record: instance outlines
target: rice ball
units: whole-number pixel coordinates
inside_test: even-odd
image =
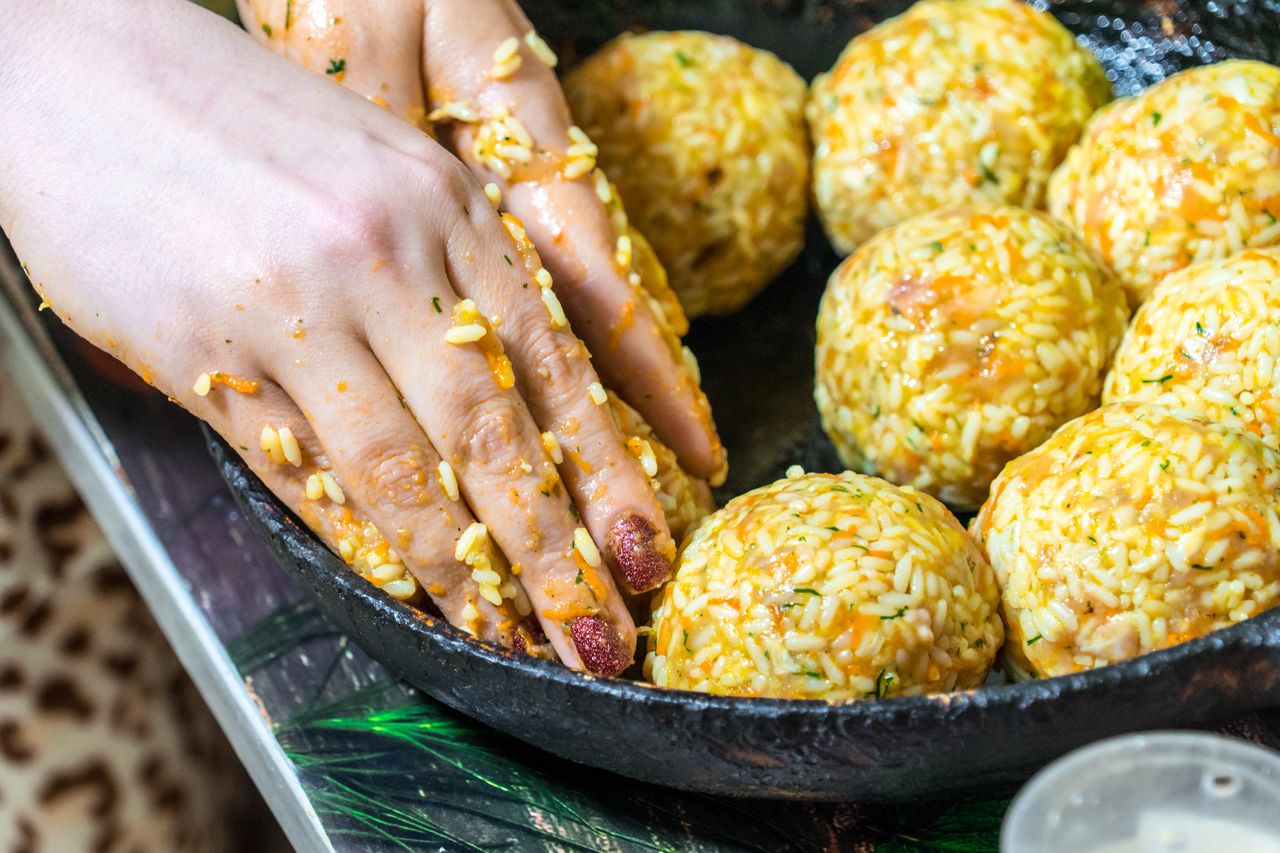
[[[1090,114],[1110,98],[1110,87],[1099,64],[1051,15],[1016,0],[925,0],[851,40],[830,72],[817,76],[806,108],[814,145],[814,197],[828,236],[837,249],[847,253],[880,230],[936,208],[975,203],[1002,203],[1041,207],[1049,176],[1076,140]]]
[[[1177,644],[1261,613],[1280,601],[1280,456],[1252,435],[1194,415],[1141,404],[1117,404],[1098,409],[1064,426],[1044,445],[1012,462],[996,480],[990,498],[973,521],[972,532],[998,575],[1007,630],[1006,663],[1016,677],[1060,675],[1098,667]]]
[[[974,687],[984,680],[1003,637],[994,575],[958,522],[942,504],[922,493],[858,474],[801,474],[793,469],[788,478],[744,494],[704,520],[682,551],[675,578],[656,599],[645,672],[659,686],[733,695],[839,700],[918,694]]]
[[[831,276],[818,316],[815,396],[823,424],[845,465],[926,491],[958,509],[974,509],[985,499],[990,483],[1005,463],[1039,444],[1061,424],[1097,405],[1105,371],[1124,331],[1128,313],[1122,286],[1063,226],[1046,215],[1017,207],[944,210],[917,217],[879,234],[843,262]]]
[[[809,157],[803,114],[806,85],[793,69],[773,55],[728,37],[700,32],[655,32],[617,37],[579,65],[563,81],[574,118],[599,147],[598,162],[616,186],[634,223],[653,245],[688,316],[728,313],[744,305],[795,258],[802,246],[806,212]]]
[[[1147,297],[1163,276],[1196,262],[1223,257],[1247,247],[1266,247],[1280,242],[1280,69],[1262,62],[1233,60],[1181,72],[1131,98],[1121,99],[1098,113],[1089,123],[1082,138],[1050,181],[1049,210],[1072,226],[1123,280],[1135,305]]]
[[[1184,408],[1253,433],[1274,449],[1280,449],[1280,400],[1272,391],[1280,386],[1280,249],[1249,250],[1225,260],[1208,261],[1176,272],[1163,279],[1137,313],[1118,351],[1104,389],[1103,402],[1130,401],[1152,403],[1174,408]]]

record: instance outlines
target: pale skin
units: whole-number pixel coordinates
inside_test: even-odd
[[[557,656],[571,667],[612,675],[631,661],[637,635],[618,586],[634,578],[622,553],[649,534],[669,570],[669,532],[647,479],[593,389],[601,378],[647,417],[690,473],[710,478],[724,463],[701,393],[670,352],[646,306],[632,304],[621,333],[616,319],[632,293],[610,262],[613,235],[589,179],[566,180],[554,175],[501,183],[506,206],[524,219],[573,326],[558,324],[513,252],[515,246],[478,181],[495,179],[476,163],[465,165],[421,130],[430,83],[480,103],[507,102],[550,156],[567,148],[569,119],[550,69],[527,54],[518,73],[500,82],[485,77],[498,42],[530,29],[514,3],[458,0],[292,0],[289,31],[267,38],[261,21],[283,19],[283,2],[242,2],[242,18],[273,48],[320,72],[340,45],[346,65],[341,81],[272,55],[235,27],[182,0],[122,0],[110,3],[0,1],[0,222],[38,290],[63,321],[215,428],[278,496],[334,547],[353,523],[374,523],[448,619],[487,639],[528,648],[540,644],[535,619]],[[531,619],[477,596],[471,568],[455,558],[455,542],[476,519],[520,573],[509,579],[533,609]],[[501,382],[483,343],[447,341],[456,304],[472,299],[510,362],[515,384]],[[260,445],[264,426],[289,429],[299,442],[298,464],[273,456]],[[573,542],[581,526],[603,556],[597,573],[587,564]],[[342,492],[309,499],[307,480],[327,472]],[[246,381],[202,389],[199,376],[212,372]],[[457,479],[456,500],[436,472],[444,459]],[[568,452],[555,464],[544,431]]]

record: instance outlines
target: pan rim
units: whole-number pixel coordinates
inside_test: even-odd
[[[563,688],[678,710],[718,711],[741,717],[777,719],[782,717],[847,722],[899,713],[915,717],[951,718],[966,711],[1004,706],[1018,707],[1103,689],[1116,684],[1159,679],[1183,662],[1219,656],[1233,650],[1280,654],[1280,604],[1241,622],[1186,642],[1095,669],[1025,682],[980,686],[963,691],[840,701],[719,695],[675,688],[665,688],[630,679],[599,676],[573,671],[557,661],[535,658],[477,639],[439,618],[391,598],[356,575],[294,516],[215,432],[202,423],[206,443],[224,479],[255,525],[262,525],[282,548],[305,558],[312,569],[329,574],[329,580],[366,603],[361,604],[382,619],[392,619],[445,652],[467,654],[481,663],[549,681]],[[269,507],[278,517],[270,520],[264,510]],[[273,556],[282,563],[281,556],[272,546]]]

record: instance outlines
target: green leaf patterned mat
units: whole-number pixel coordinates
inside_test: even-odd
[[[659,851],[784,853],[821,850],[892,850],[995,851],[1009,791],[987,801],[869,807],[713,798],[644,784],[564,762],[460,716],[386,676],[366,686],[333,698],[325,683],[274,726],[280,743],[296,767],[318,813],[339,848],[471,851]],[[305,652],[311,666],[330,673],[358,654],[309,602],[282,607],[240,635],[228,648],[238,669],[251,685],[254,674]]]

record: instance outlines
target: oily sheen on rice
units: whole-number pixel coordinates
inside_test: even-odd
[[[972,523],[972,532],[999,577],[1008,636],[1004,656],[1009,670],[1018,677],[1059,675],[1102,666],[1177,644],[1254,616],[1280,602],[1280,455],[1246,432],[1193,415],[1141,404],[1112,404],[1066,424],[1045,444],[1009,464],[993,484],[991,496]]]
[[[676,576],[656,599],[645,672],[656,685],[722,694],[839,700],[926,693],[974,687],[984,680],[1003,637],[994,575],[956,519],[940,503],[925,494],[862,475],[803,474],[794,468],[785,479],[742,495],[703,521],[682,551]]]
[[[824,426],[846,465],[930,492],[955,508],[976,508],[986,497],[989,484],[1007,461],[1036,446],[1061,424],[1097,405],[1104,372],[1125,328],[1128,313],[1122,288],[1062,224],[1039,212],[1007,207],[948,210],[920,216],[880,233],[851,256],[833,273],[818,314],[815,397]]]
[[[1280,387],[1280,248],[1246,251],[1226,259],[1206,261],[1168,275],[1141,306],[1116,355],[1104,389],[1103,402],[1144,402],[1192,410],[1213,420],[1236,426],[1260,437],[1269,447],[1280,450],[1280,399],[1274,391]]]

